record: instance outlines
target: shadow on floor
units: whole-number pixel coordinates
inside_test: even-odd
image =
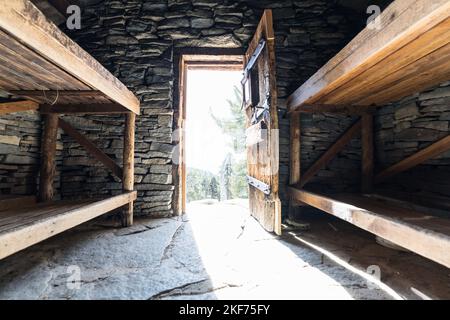
[[[133,227],[121,229],[103,225],[97,220],[62,234],[0,261],[0,299],[393,299],[392,295],[346,266],[333,261],[320,251],[314,249],[289,234],[281,238],[265,232],[253,218],[249,216],[245,201],[223,203],[193,203],[188,206],[188,214],[178,218],[154,219],[137,219]],[[347,232],[333,220],[338,231],[331,231],[327,221],[321,224],[314,223],[312,231],[296,235],[315,244],[335,246],[326,248],[337,255],[348,254],[341,259],[352,265],[360,263],[364,271],[368,264],[381,263],[382,281],[403,277],[395,273],[403,268],[396,255],[386,256],[379,254],[379,250],[372,251],[369,240],[362,239],[358,233]],[[428,283],[428,276],[424,274],[424,279],[412,282],[406,277],[404,283]],[[417,284],[417,290],[430,293]],[[356,256],[366,259],[357,263]]]
[[[334,260],[338,259],[341,263],[356,269],[361,272],[378,276],[382,282],[397,293],[403,299],[450,299],[450,271],[445,267],[411,252],[404,252],[382,246],[377,243],[374,235],[330,215],[315,210],[303,215],[303,221],[311,223],[311,230],[303,231],[285,232],[282,238],[288,242],[296,245],[303,244],[321,250],[326,259]]]

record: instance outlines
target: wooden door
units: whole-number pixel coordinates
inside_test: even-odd
[[[275,49],[272,16],[272,10],[265,10],[244,59],[245,66],[243,84],[244,109],[246,114],[246,140],[248,168],[248,173],[250,212],[261,224],[266,230],[281,235],[281,206],[278,193],[279,169],[279,145],[276,80],[275,75]]]

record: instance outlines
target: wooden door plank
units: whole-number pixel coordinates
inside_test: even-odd
[[[246,129],[246,146],[249,147],[255,145],[264,141],[264,139],[267,139],[267,130],[263,120],[260,121],[256,123],[257,124],[252,125]]]
[[[253,141],[251,145],[247,146],[248,176],[255,178],[258,181],[270,187],[270,194],[266,194],[255,188],[250,188],[249,191],[250,212],[260,223],[267,231],[281,234],[281,205],[279,197],[279,143],[276,76],[274,36],[272,16],[272,10],[265,10],[253,38],[250,43],[244,59],[245,66],[251,61],[254,54],[263,39],[265,42],[265,46],[254,62],[252,71],[257,78],[258,85],[257,87],[255,81],[251,81],[252,91],[258,91],[260,100],[253,103],[267,106],[266,112],[264,118],[267,129],[263,139],[259,139],[259,142]],[[250,131],[256,127],[250,128],[254,123],[253,117],[255,110],[254,106],[245,109],[247,120],[246,126]]]

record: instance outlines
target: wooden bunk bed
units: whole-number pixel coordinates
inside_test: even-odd
[[[25,0],[4,1],[0,7],[0,90],[3,97],[0,101],[0,115],[15,112],[34,110],[38,111],[43,115],[44,121],[41,150],[41,161],[38,193],[36,197],[32,196],[20,197],[12,195],[0,197],[0,259],[96,217],[116,209],[122,208],[122,224],[127,227],[133,223],[133,203],[136,198],[134,187],[134,148],[135,118],[139,111],[139,100],[117,79],[94,59],[53,24],[29,1]],[[55,173],[55,157],[58,127],[85,148],[95,158],[111,170],[113,174],[122,179],[123,193],[104,199],[89,199],[81,201],[53,201],[53,184]],[[65,114],[111,114],[123,114],[125,119],[123,162],[122,168],[68,123],[58,116]]]
[[[379,173],[374,173],[373,113],[377,108],[446,81],[450,79],[450,2],[446,0],[396,0],[379,16],[378,25],[371,23],[341,51],[291,95],[288,100],[288,108],[291,120],[290,206],[309,205],[340,218],[390,241],[450,268],[450,219],[432,215],[433,210],[420,206],[414,206],[398,200],[377,195],[374,191],[374,186],[396,175],[450,150],[450,135]],[[357,135],[361,136],[362,151],[361,194],[333,195],[320,195],[304,189],[307,183],[339,153]],[[300,114],[310,112],[333,112],[359,116],[358,120],[309,168],[302,173],[300,159],[301,145]]]

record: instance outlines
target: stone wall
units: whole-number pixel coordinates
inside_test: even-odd
[[[82,17],[82,29],[66,32],[132,90],[142,101],[142,114],[137,118],[136,137],[136,187],[139,193],[135,214],[146,214],[154,216],[168,216],[172,214],[174,179],[172,175],[172,157],[175,146],[172,136],[176,112],[177,54],[185,48],[231,48],[243,52],[253,33],[264,8],[272,8],[274,12],[280,123],[280,194],[285,209],[287,204],[285,190],[289,172],[289,121],[285,111],[285,103],[288,96],[342,48],[363,26],[352,22],[366,19],[337,5],[335,1],[315,0],[258,1],[180,0],[131,1],[105,0],[85,8]],[[425,147],[448,133],[450,117],[450,82],[379,109],[375,117],[376,167],[377,172]],[[3,115],[0,119],[0,194],[33,194],[36,189],[40,149],[41,119],[35,112]],[[121,191],[121,181],[92,158],[68,136],[61,135],[58,143],[56,188],[58,197],[71,198],[115,194]],[[435,195],[450,195],[450,152],[389,180],[379,187],[383,190],[419,192]],[[305,115],[301,117],[302,133],[302,171],[306,170],[356,118],[330,114]],[[360,140],[356,139],[308,184],[308,189],[323,192],[358,191],[360,176]],[[120,164],[122,157],[123,116],[64,117]]]
[[[282,201],[286,199],[284,189],[288,181],[289,145],[289,122],[285,114],[285,102],[288,95],[345,45],[361,28],[353,26],[349,19],[354,16],[331,1],[319,0],[293,1],[255,1],[183,0],[130,1],[106,0],[85,8],[82,17],[82,29],[67,33],[132,90],[141,100],[142,115],[137,118],[136,171],[136,187],[139,192],[135,214],[149,214],[155,216],[167,216],[172,214],[173,183],[171,158],[173,152],[172,129],[174,125],[173,115],[177,105],[173,103],[176,80],[174,51],[184,48],[240,48],[242,53],[251,38],[264,8],[273,8],[276,39],[277,76],[280,114],[280,184]],[[64,170],[62,174],[62,192],[65,197],[92,195],[101,193],[120,192],[121,184],[100,166],[91,166],[92,162],[80,148],[64,135]],[[122,139],[121,118],[90,116],[82,118],[67,117],[68,121],[72,121],[109,154],[120,162]],[[322,115],[303,123],[313,125],[318,121],[320,129],[308,129],[303,133],[316,143],[305,155],[307,162],[315,158],[332,140],[339,129],[339,119]],[[357,150],[349,152],[347,157],[336,163],[337,167],[352,167]]]
[[[317,114],[301,114],[301,164],[303,173],[356,121],[357,117],[346,116],[335,114],[315,113]],[[354,192],[358,192],[360,188],[361,170],[361,142],[359,137],[352,140],[327,166],[319,171],[310,181],[306,186],[308,190],[321,193]]]
[[[449,134],[450,112],[450,81],[437,87],[406,98],[378,110],[375,120],[376,160],[377,171],[388,167],[426,147]],[[380,190],[391,192],[419,193],[423,195],[450,196],[450,152],[447,152],[418,166],[388,180],[379,186]]]
[[[0,118],[0,195],[25,195],[36,194],[38,179],[40,156],[41,126],[41,118],[37,112],[29,111],[20,113],[4,115]],[[54,185],[55,191],[55,199],[60,198],[60,176],[62,160],[62,144],[60,138],[57,144],[56,162],[57,168],[55,183]]]

